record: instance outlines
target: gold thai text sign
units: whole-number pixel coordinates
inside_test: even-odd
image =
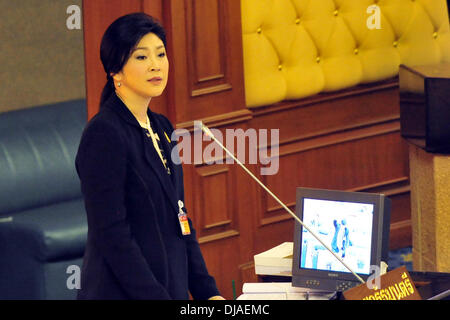
[[[421,297],[414,284],[405,266],[403,266],[386,273],[379,278],[379,288],[372,284],[372,289],[369,288],[368,283],[363,284],[345,291],[343,294],[346,300],[421,300]]]

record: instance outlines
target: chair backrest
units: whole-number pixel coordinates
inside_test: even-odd
[[[450,33],[447,0],[241,0],[241,8],[243,40],[245,90],[247,106],[252,107],[267,105],[287,99],[298,99],[319,93],[339,90],[361,84],[371,83],[395,77],[398,73],[400,64],[411,65],[424,65],[450,61]]]
[[[19,211],[81,197],[80,183],[76,173],[74,161],[83,129],[87,121],[86,100],[74,100],[71,101],[7,112],[0,114],[0,215],[13,213]]]

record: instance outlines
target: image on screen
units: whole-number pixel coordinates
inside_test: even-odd
[[[303,222],[347,264],[356,272],[362,274],[370,274],[372,227],[374,208],[373,204],[358,203],[304,198],[303,207]],[[313,235],[303,227],[302,242],[300,260],[300,267],[308,269],[323,270],[343,272],[351,272],[343,265],[322,245],[317,240]]]

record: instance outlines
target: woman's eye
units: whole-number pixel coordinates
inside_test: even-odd
[[[166,53],[164,52],[162,53],[161,53],[157,56],[161,57],[161,58],[166,56]]]
[[[148,57],[144,56],[137,56],[136,59],[140,60],[144,60]]]

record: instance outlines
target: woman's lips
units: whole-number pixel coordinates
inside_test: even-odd
[[[146,81],[153,83],[158,83],[162,81],[162,78],[160,77],[154,77]]]

